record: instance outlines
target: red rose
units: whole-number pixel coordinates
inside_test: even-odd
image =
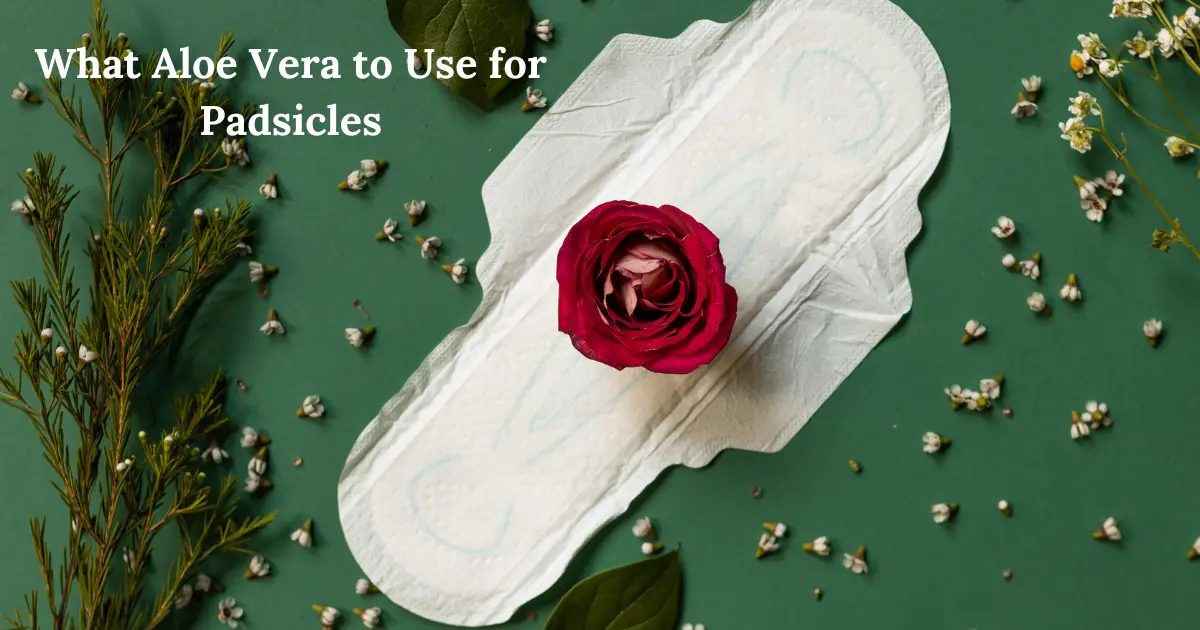
[[[584,356],[619,369],[638,366],[659,373],[687,373],[713,360],[729,340],[736,316],[737,294],[726,282],[726,272],[716,236],[691,216],[672,206],[655,207],[624,201],[602,203],[571,228],[559,252],[557,266],[559,289],[559,329],[570,337],[575,348]]]

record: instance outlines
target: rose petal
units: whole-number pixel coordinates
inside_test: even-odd
[[[616,269],[635,274],[646,274],[660,269],[664,264],[662,260],[654,258],[640,258],[631,253],[626,253],[616,262]]]

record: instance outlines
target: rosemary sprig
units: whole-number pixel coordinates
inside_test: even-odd
[[[153,436],[133,428],[143,420],[134,409],[145,401],[140,388],[170,344],[180,338],[211,284],[226,271],[250,232],[247,223],[249,204],[244,198],[229,202],[185,226],[173,221],[175,196],[183,183],[230,167],[217,139],[199,135],[202,105],[229,106],[228,96],[209,86],[157,78],[145,70],[140,79],[88,79],[87,84],[101,127],[88,130],[83,99],[56,77],[46,81],[48,100],[99,168],[100,221],[85,249],[93,276],[88,300],[81,300],[65,218],[77,196],[52,154],[37,153],[21,180],[34,207],[29,217],[42,260],[42,276],[12,283],[13,295],[29,327],[15,339],[16,372],[0,373],[0,401],[23,413],[34,427],[72,526],[66,548],[53,555],[47,542],[45,518],[33,518],[31,531],[42,583],[7,620],[10,628],[106,630],[158,627],[170,614],[181,588],[214,553],[245,552],[251,538],[270,523],[274,515],[244,518],[238,511],[234,477],[212,482],[198,468],[201,450],[192,444],[229,423],[223,408],[224,378],[219,372],[194,394],[175,400],[172,421]],[[123,213],[124,158],[136,147],[145,146],[151,160],[150,189],[136,217]],[[122,56],[131,44],[126,36],[110,32],[102,0],[94,0],[90,31],[83,44],[97,57]],[[148,562],[160,534],[168,528],[178,531],[178,549],[155,593],[148,597]],[[225,33],[218,44],[219,56],[229,51],[234,37]],[[152,55],[143,65],[151,70],[158,61]]]

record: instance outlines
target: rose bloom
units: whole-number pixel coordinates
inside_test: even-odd
[[[688,373],[712,361],[729,341],[736,316],[737,292],[726,281],[726,271],[716,235],[688,214],[673,206],[654,207],[626,201],[611,201],[598,206],[571,228],[558,254],[557,275],[559,286],[559,329],[570,337],[575,348],[586,357],[619,369],[638,366],[659,373]]]

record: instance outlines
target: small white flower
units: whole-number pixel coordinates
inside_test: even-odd
[[[991,232],[999,239],[1008,239],[1016,232],[1015,222],[1011,219],[1005,216],[1000,216],[997,220],[997,224],[991,228]]]
[[[206,574],[201,573],[196,576],[196,582],[195,591],[207,593],[211,591],[213,584],[211,577]]]
[[[782,538],[787,535],[788,527],[783,522],[767,522],[763,524],[764,528],[768,533],[777,538]]]
[[[995,400],[999,398],[1001,394],[1001,385],[1003,381],[1003,377],[999,377],[995,378],[983,379],[980,382],[980,393],[991,400]]]
[[[1101,59],[1107,56],[1104,51],[1103,45],[1098,35],[1094,33],[1085,34],[1078,35],[1077,38],[1083,53],[1087,55],[1089,59]]]
[[[278,272],[278,268],[272,265],[265,265],[256,261],[249,261],[248,265],[250,281],[254,283],[267,281],[274,277]]]
[[[865,549],[860,547],[859,551],[855,554],[844,553],[843,566],[856,574],[862,575],[868,573],[868,567],[865,558]]]
[[[780,546],[776,537],[766,533],[763,533],[758,544],[756,552],[756,557],[760,558],[779,550]]]
[[[1097,100],[1087,92],[1079,91],[1077,96],[1069,99],[1070,104],[1068,111],[1077,117],[1082,118],[1091,115],[1098,115],[1100,111]]]
[[[1077,440],[1090,435],[1090,429],[1088,424],[1084,422],[1079,414],[1073,411],[1070,433],[1072,439]]]
[[[1120,75],[1122,71],[1123,65],[1121,62],[1111,59],[1101,59],[1098,64],[1098,69],[1101,75],[1107,78],[1114,78]]]
[[[125,461],[118,462],[115,468],[118,473],[123,472],[128,468],[127,460]]]
[[[278,197],[277,174],[271,173],[266,181],[259,188],[260,195],[265,199],[275,199]]]
[[[1107,207],[1107,201],[1094,194],[1089,197],[1082,200],[1080,205],[1086,212],[1087,219],[1094,222],[1101,222],[1104,218]]]
[[[923,435],[922,440],[924,444],[923,451],[928,454],[933,454],[939,452],[948,441],[943,438],[938,433],[928,432]]]
[[[60,357],[65,357],[68,353],[67,349],[63,346],[58,346],[55,350],[56,356]]]
[[[553,38],[554,27],[549,19],[545,19],[536,23],[534,27],[534,32],[537,38],[544,42],[550,42]]]
[[[1002,264],[1005,268],[1014,269],[1017,261],[1015,257],[1011,254],[1006,254],[1002,259]]]
[[[228,160],[240,166],[245,166],[249,164],[250,158],[246,149],[244,139],[225,138],[221,143],[221,150]]]
[[[826,557],[830,555],[831,551],[831,546],[828,537],[824,536],[821,536],[802,546],[803,549],[822,557]]]
[[[267,474],[268,464],[266,459],[267,455],[267,451],[266,447],[260,447],[256,454],[249,462],[247,468],[249,474],[261,477]]]
[[[1067,140],[1072,148],[1080,153],[1086,153],[1091,150],[1092,146],[1093,131],[1087,128],[1085,120],[1081,117],[1074,117],[1065,122],[1059,124],[1060,131],[1062,131],[1061,138]]]
[[[323,416],[325,411],[325,407],[321,402],[320,396],[314,395],[309,395],[304,399],[301,407],[297,415],[310,418],[318,418]]]
[[[985,335],[987,331],[986,327],[976,320],[969,320],[964,327],[964,333],[962,339],[962,343],[966,344],[973,340],[981,337]]]
[[[541,90],[532,88],[527,86],[526,97],[522,105],[522,111],[528,112],[536,109],[545,108],[547,104],[547,99]]]
[[[244,242],[239,242],[236,247],[237,247],[237,255],[241,257],[246,257],[252,254],[253,250],[251,246]]]
[[[180,588],[174,602],[174,608],[177,610],[183,609],[191,603],[194,592],[192,586],[185,584],[180,587]]]
[[[12,99],[18,101],[25,101],[29,100],[30,92],[27,85],[19,81],[17,87],[12,90],[11,95]]]
[[[334,627],[340,617],[340,612],[335,608],[325,606],[320,612],[321,620],[323,629]]]
[[[956,409],[962,406],[966,403],[966,391],[960,385],[953,385],[950,387],[943,390],[950,399],[952,407]]]
[[[971,390],[964,390],[963,395],[966,401],[966,407],[973,411],[985,411],[991,407],[991,399],[982,393]]]
[[[363,328],[345,328],[345,337],[351,346],[359,348],[365,345],[373,336],[375,332],[375,327],[367,327]]]
[[[642,543],[640,549],[643,555],[650,556],[658,553],[663,548],[661,544],[657,542],[650,541]]]
[[[951,503],[940,503],[932,506],[932,514],[934,522],[938,524],[944,523],[953,518],[958,508],[957,504]]]
[[[312,526],[312,520],[307,520],[301,527],[291,533],[291,540],[296,542],[301,548],[310,548],[313,544],[313,540],[311,532]]]
[[[253,494],[257,492],[267,484],[263,483],[267,481],[264,478],[257,474],[250,472],[247,477],[244,491],[249,494]]]
[[[1007,516],[1011,516],[1012,512],[1012,509],[1008,501],[1003,499],[998,502],[997,506],[999,510]]]
[[[199,88],[207,90],[216,90],[216,83],[211,81],[204,81],[199,84]]]
[[[1091,429],[1097,429],[1111,426],[1112,421],[1108,414],[1108,407],[1106,403],[1094,401],[1088,401],[1085,406],[1085,412],[1081,416],[1081,421],[1089,423]]]
[[[85,364],[89,364],[98,359],[98,354],[94,351],[89,349],[84,345],[80,345],[77,357]]]
[[[398,223],[394,220],[390,218],[385,220],[381,230],[376,236],[376,240],[382,241],[386,240],[393,243],[402,239],[402,234],[398,232],[397,233]]]
[[[425,200],[413,200],[404,204],[404,208],[409,217],[410,226],[416,226],[422,220],[427,204]]]
[[[1037,75],[1032,75],[1026,78],[1022,78],[1021,82],[1026,92],[1028,92],[1030,96],[1030,100],[1036,100],[1036,95],[1041,91],[1042,83],[1042,78]]]
[[[1092,180],[1087,180],[1075,175],[1074,179],[1077,185],[1081,201],[1096,196],[1096,194],[1098,183],[1103,180],[1098,179]]]
[[[204,450],[202,454],[202,459],[205,461],[210,461],[215,464],[220,464],[229,459],[229,455],[216,441],[212,441],[206,450]]]
[[[362,171],[356,170],[350,173],[343,182],[338,184],[338,190],[346,190],[359,191],[364,189],[367,185],[366,177]]]
[[[122,557],[124,562],[127,567],[131,567],[134,563],[136,559],[136,555],[135,552],[127,547],[125,547],[122,553]]]
[[[1156,40],[1147,41],[1140,30],[1135,37],[1124,43],[1132,56],[1142,59],[1147,59],[1152,56],[1157,43]]]
[[[1160,320],[1154,319],[1150,319],[1143,323],[1143,332],[1152,346],[1157,346],[1163,330],[1163,324]]]
[[[386,167],[387,162],[383,160],[377,160],[365,159],[360,161],[360,167],[362,175],[367,178],[375,177],[382,169]]]
[[[281,335],[285,334],[285,330],[278,318],[277,311],[272,307],[268,312],[268,319],[260,328],[260,332],[268,336],[275,334]]]
[[[1090,57],[1086,52],[1078,51],[1073,51],[1069,59],[1071,69],[1074,70],[1078,78],[1082,78],[1093,73],[1093,69],[1089,63]]]
[[[1028,260],[1021,261],[1019,265],[1020,272],[1025,276],[1029,277],[1032,279],[1037,280],[1040,276],[1040,267],[1039,263],[1041,258],[1040,254],[1036,253]]]
[[[638,519],[632,527],[632,531],[635,536],[639,538],[653,537],[654,533],[653,523],[649,517],[644,517]]]
[[[1103,178],[1098,178],[1094,181],[1096,185],[1108,191],[1113,197],[1118,197],[1123,195],[1123,190],[1121,186],[1127,177],[1123,174],[1118,174],[1116,171],[1108,170]]]
[[[253,556],[245,573],[245,579],[252,579],[267,576],[270,572],[270,566],[262,556]]]
[[[1032,311],[1038,313],[1042,312],[1046,309],[1047,305],[1044,295],[1038,292],[1034,292],[1026,300],[1027,304]]]
[[[1098,540],[1121,541],[1122,535],[1117,523],[1116,519],[1112,517],[1108,517],[1103,523],[1101,529],[1093,533],[1093,538]]]
[[[237,628],[239,619],[243,616],[243,609],[240,607],[236,607],[236,600],[231,597],[222,600],[218,605],[217,620],[223,624],[230,628]]]
[[[1018,92],[1018,96],[1015,104],[1011,110],[1011,115],[1015,118],[1021,118],[1034,116],[1038,110],[1037,104],[1026,98],[1024,92]]]
[[[1170,58],[1182,50],[1180,39],[1176,37],[1175,33],[1169,29],[1163,28],[1156,34],[1156,43],[1164,58]]]
[[[421,252],[422,258],[429,259],[436,259],[438,255],[442,242],[437,236],[426,238],[418,236],[417,241],[421,248]]]
[[[261,438],[260,434],[256,430],[251,427],[243,427],[243,434],[240,442],[242,447],[247,448],[252,448],[259,446]]]
[[[54,334],[53,330],[48,327],[40,330],[40,337],[44,340],[49,340],[53,338]]]
[[[1179,159],[1190,156],[1196,149],[1185,140],[1176,136],[1169,136],[1164,144],[1167,149],[1170,156],[1175,159]]]
[[[1197,8],[1193,6],[1188,8],[1184,14],[1174,17],[1174,21],[1176,25],[1177,35],[1194,35],[1200,26],[1200,15],[1197,14]]]
[[[356,581],[355,590],[356,594],[361,595],[365,595],[377,592],[377,588],[366,578],[361,578]]]
[[[1060,290],[1060,298],[1069,301],[1080,301],[1082,298],[1082,294],[1077,281],[1075,274],[1070,274],[1066,283]]]
[[[12,202],[10,207],[12,212],[19,214],[24,217],[29,217],[35,209],[34,205],[30,197],[27,196],[22,199],[18,199]]]
[[[455,263],[442,265],[443,270],[447,272],[456,284],[465,284],[469,269],[465,264],[465,259],[460,258]]]
[[[365,627],[370,628],[376,628],[380,623],[382,614],[382,610],[378,606],[361,611],[360,618]]]

